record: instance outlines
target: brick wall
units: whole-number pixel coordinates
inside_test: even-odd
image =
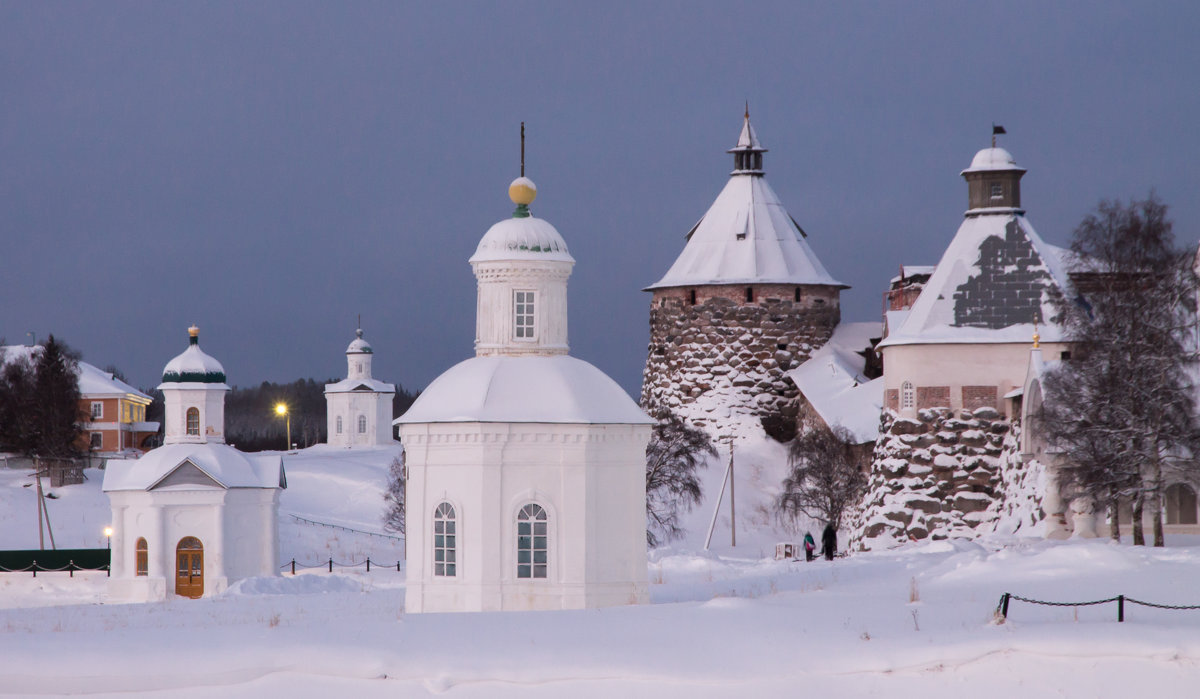
[[[999,409],[998,400],[998,390],[996,386],[962,386],[962,405],[963,409],[971,411],[984,407]]]
[[[916,388],[916,400],[918,409],[923,409],[939,407],[949,408],[950,404],[950,386],[923,386]]]
[[[885,407],[890,410],[897,412],[899,411],[899,389],[885,389]]]

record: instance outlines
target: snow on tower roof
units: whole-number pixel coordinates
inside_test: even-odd
[[[1044,342],[1064,341],[1062,328],[1051,322],[1057,313],[1052,302],[1057,294],[1073,294],[1062,258],[1063,250],[1044,242],[1023,215],[1011,210],[1004,214],[993,213],[966,217],[904,321],[897,327],[889,326],[889,334],[879,347],[908,344],[945,343],[995,343],[1028,342],[1037,324]]]
[[[395,420],[395,424],[454,422],[562,423],[575,424],[653,424],[651,420],[616,382],[590,363],[566,355],[543,357],[484,356],[468,359],[450,368],[430,384],[403,416]]]
[[[286,488],[286,479],[282,457],[275,455],[248,455],[226,444],[208,443],[204,444],[175,444],[159,447],[132,461],[111,460],[107,462],[102,489],[106,491],[152,490],[178,469],[189,469],[188,462],[219,486],[225,488]],[[195,489],[195,485],[164,485],[159,487],[174,489]]]
[[[341,393],[362,392],[395,393],[395,385],[370,378],[349,378],[325,385],[324,393]]]
[[[162,379],[163,383],[186,383],[225,384],[226,378],[223,368],[219,361],[203,352],[198,346],[198,328],[193,326],[188,329],[189,335],[189,346],[185,351],[171,360],[164,368]]]
[[[356,338],[349,345],[345,354],[369,354],[373,353],[373,349],[369,343],[363,339],[363,330],[360,328],[356,330]]]
[[[1025,172],[1025,170],[1017,165],[1014,158],[1007,150],[997,147],[991,147],[980,150],[974,157],[969,167],[960,173],[1006,170]]]
[[[766,283],[825,285],[849,288],[830,275],[805,241],[800,230],[763,176],[734,175],[690,234],[682,252],[664,276],[645,290],[696,285]]]
[[[476,251],[469,261],[472,263],[486,261],[507,260],[538,260],[574,262],[574,258],[569,254],[566,243],[555,227],[546,221],[532,216],[519,218],[509,218],[494,224],[481,239]]]

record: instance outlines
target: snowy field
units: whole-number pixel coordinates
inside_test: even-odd
[[[0,694],[23,696],[297,696],[613,697],[868,696],[1072,697],[1195,696],[1200,682],[1200,611],[1168,611],[1128,605],[1125,623],[1116,623],[1116,604],[1093,607],[1041,607],[1013,601],[1007,623],[997,624],[992,615],[1003,591],[1044,600],[1082,601],[1122,594],[1150,601],[1180,604],[1200,603],[1200,537],[1168,537],[1169,549],[1145,549],[1099,541],[1056,543],[1023,539],[930,543],[825,562],[778,562],[761,556],[768,534],[756,534],[747,523],[736,550],[728,547],[728,529],[717,528],[724,545],[702,554],[691,535],[678,547],[651,552],[651,605],[590,611],[405,615],[402,576],[389,567],[333,573],[317,568],[296,576],[246,580],[219,597],[139,605],[105,604],[103,574],[0,574]],[[382,451],[357,456],[309,450],[286,458],[289,483],[281,511],[357,529],[378,531],[378,505],[391,453]],[[282,558],[371,556],[373,561],[396,560],[397,548],[391,540],[300,523],[281,513]],[[108,514],[96,471],[86,485],[54,490],[61,498],[51,503],[59,546],[99,546]],[[9,548],[36,545],[36,508],[22,472],[0,472],[0,540]],[[712,509],[692,516],[706,525]]]

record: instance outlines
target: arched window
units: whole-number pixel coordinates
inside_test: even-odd
[[[517,518],[517,578],[547,578],[548,544],[547,526],[548,520],[546,511],[539,505],[532,503],[523,506]]]
[[[189,435],[200,435],[200,425],[199,413],[198,408],[192,407],[186,411],[186,433]]]
[[[454,507],[448,503],[442,502],[437,508],[434,514],[434,540],[433,544],[434,558],[434,575],[441,577],[456,577],[456,524]]]
[[[361,434],[365,434],[367,430],[367,419],[365,415],[358,415],[358,432]]]
[[[343,430],[343,423],[342,416],[336,416],[336,434],[342,434]]]
[[[908,381],[902,383],[901,392],[901,409],[909,409],[915,407],[915,389],[912,383]]]
[[[1166,524],[1197,524],[1197,494],[1188,484],[1177,483],[1168,487],[1165,492],[1166,510]]]
[[[143,537],[139,537],[136,542],[136,576],[148,576],[148,547],[147,540]]]

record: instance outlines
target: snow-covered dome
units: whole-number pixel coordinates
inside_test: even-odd
[[[485,356],[468,359],[447,370],[425,389],[412,406],[396,423],[483,422],[599,424],[649,424],[653,422],[621,388],[616,382],[590,363],[567,355],[548,357]]]
[[[373,350],[370,344],[363,339],[363,330],[360,328],[356,330],[356,338],[349,345],[346,351],[347,354],[372,354]]]
[[[198,344],[198,329],[195,325],[188,329],[189,337],[189,346],[184,352],[174,358],[164,367],[162,381],[166,383],[205,383],[222,384],[227,380],[221,363],[201,350]]]
[[[532,216],[528,216],[521,218],[512,218],[501,221],[492,226],[482,238],[474,255],[470,258],[470,262],[516,259],[530,259],[575,262],[568,251],[566,243],[555,227],[546,221]]]
[[[997,147],[991,147],[980,150],[974,157],[969,167],[961,172],[973,172],[1007,170],[1022,170],[1016,163],[1012,155],[1004,149]]]

